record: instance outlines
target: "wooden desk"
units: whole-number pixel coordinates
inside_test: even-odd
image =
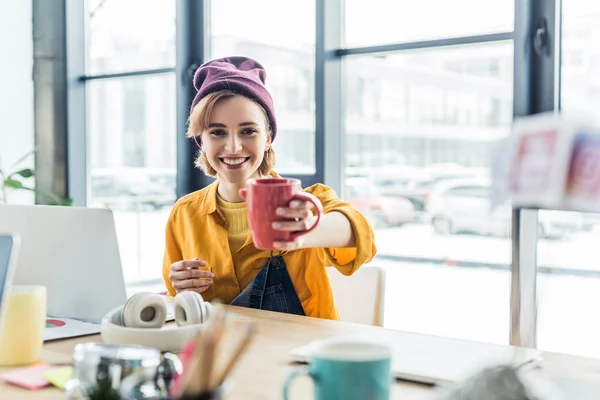
[[[251,318],[257,323],[257,336],[249,351],[238,365],[232,376],[233,390],[229,398],[246,400],[281,399],[281,392],[284,379],[293,366],[289,364],[288,352],[294,348],[314,340],[352,332],[383,329],[376,327],[310,318],[228,306],[228,309],[243,318]],[[550,353],[544,354],[543,370],[552,377],[575,378],[592,382],[600,383],[600,360]],[[46,363],[70,363],[74,347],[77,343],[101,341],[100,335],[72,339],[47,343],[44,347],[42,358]],[[49,388],[37,391],[29,391],[0,382],[0,399],[65,399],[64,394],[57,389]],[[428,386],[403,382],[398,382],[393,386],[392,399],[430,400],[435,398],[433,390]],[[312,385],[307,378],[299,378],[292,387],[291,394],[292,399],[312,399]],[[397,331],[398,340],[402,340],[404,333]],[[431,340],[437,340],[432,335]]]

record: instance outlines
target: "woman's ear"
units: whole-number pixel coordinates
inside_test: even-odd
[[[201,149],[202,147],[201,136],[193,136],[194,140],[199,148]]]

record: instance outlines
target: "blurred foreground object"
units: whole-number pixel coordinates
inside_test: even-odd
[[[546,380],[534,370],[521,369],[510,366],[495,366],[487,368],[476,374],[457,387],[445,388],[440,389],[439,400],[553,400],[566,400],[559,389]]]
[[[600,127],[589,120],[582,118],[567,117],[559,114],[544,113],[515,119],[510,136],[497,144],[492,160],[492,206],[498,205],[509,200],[513,207],[553,209],[594,212],[600,212]]]

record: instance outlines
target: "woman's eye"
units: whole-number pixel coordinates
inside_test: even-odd
[[[221,136],[225,135],[225,131],[221,130],[214,130],[209,133],[212,135],[217,136]]]
[[[247,135],[251,135],[257,132],[256,129],[252,128],[247,128],[243,130],[243,134]]]

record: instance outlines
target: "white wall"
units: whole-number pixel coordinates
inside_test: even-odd
[[[32,8],[31,1],[23,0],[0,0],[0,50],[2,57],[0,64],[0,165],[4,170],[22,156],[33,149],[34,143],[33,86],[32,78],[33,56],[32,29]],[[32,203],[34,198],[30,193],[15,192],[9,196],[9,203]],[[32,156],[23,166],[33,167]]]

